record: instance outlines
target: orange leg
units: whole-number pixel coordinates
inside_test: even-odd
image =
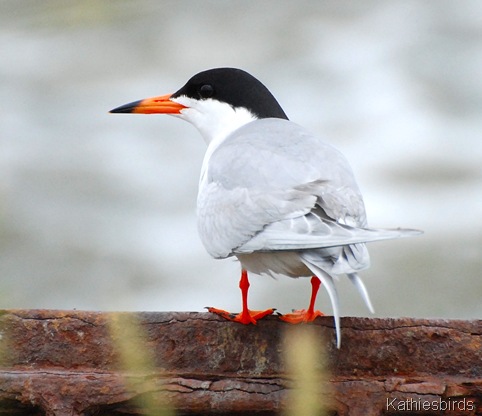
[[[282,320],[294,324],[310,322],[315,320],[319,316],[324,316],[324,314],[319,311],[314,309],[317,295],[321,282],[319,278],[314,275],[311,279],[312,290],[310,302],[308,309],[298,310],[294,311],[290,314],[281,315],[280,318]]]
[[[248,292],[250,284],[248,278],[247,270],[246,272],[243,268],[239,285],[242,295],[242,312],[238,314],[234,314],[223,310],[211,307],[207,307],[208,311],[219,315],[228,320],[245,324],[256,324],[258,319],[262,318],[273,313],[276,309],[270,309],[262,311],[252,311],[248,309]]]

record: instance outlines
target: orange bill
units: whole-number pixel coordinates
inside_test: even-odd
[[[110,113],[127,113],[150,114],[154,114],[158,113],[163,114],[180,114],[181,110],[187,107],[170,100],[171,94],[166,94],[166,95],[149,98],[126,104],[111,110]]]

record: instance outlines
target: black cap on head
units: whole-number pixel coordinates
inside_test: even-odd
[[[274,118],[289,119],[275,98],[267,88],[258,80],[248,73],[242,70],[234,68],[217,68],[204,71],[195,75],[179,90],[170,96],[173,98],[181,96],[185,96],[199,100],[211,98],[229,104],[234,107],[244,107],[250,111],[259,118]]]

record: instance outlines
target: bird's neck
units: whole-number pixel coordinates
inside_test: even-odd
[[[179,117],[193,124],[200,132],[209,148],[216,147],[230,134],[244,125],[257,119],[255,115],[245,108],[234,108],[229,104],[209,99],[200,101],[194,100],[181,96],[174,100],[184,105],[188,108],[183,109]]]

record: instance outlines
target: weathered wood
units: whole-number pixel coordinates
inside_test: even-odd
[[[256,414],[275,415],[287,404],[287,392],[291,384],[282,357],[282,336],[288,325],[271,316],[254,326],[243,326],[206,313],[141,313],[124,315],[136,317],[145,336],[136,341],[150,354],[151,366],[131,370],[123,364],[119,344],[133,335],[127,327],[112,331],[108,313],[72,311],[26,310],[11,310],[0,313],[1,348],[0,353],[0,404],[5,412],[17,409],[18,414],[75,415],[130,413],[135,414],[144,412],[135,399],[150,396],[168,404],[181,414],[232,415]],[[342,347],[336,350],[332,317],[322,317],[313,324],[321,346],[328,354],[329,386],[320,397],[327,407],[338,415],[425,414],[441,414],[434,406],[446,406],[446,415],[469,415],[482,414],[482,321],[342,318]]]

